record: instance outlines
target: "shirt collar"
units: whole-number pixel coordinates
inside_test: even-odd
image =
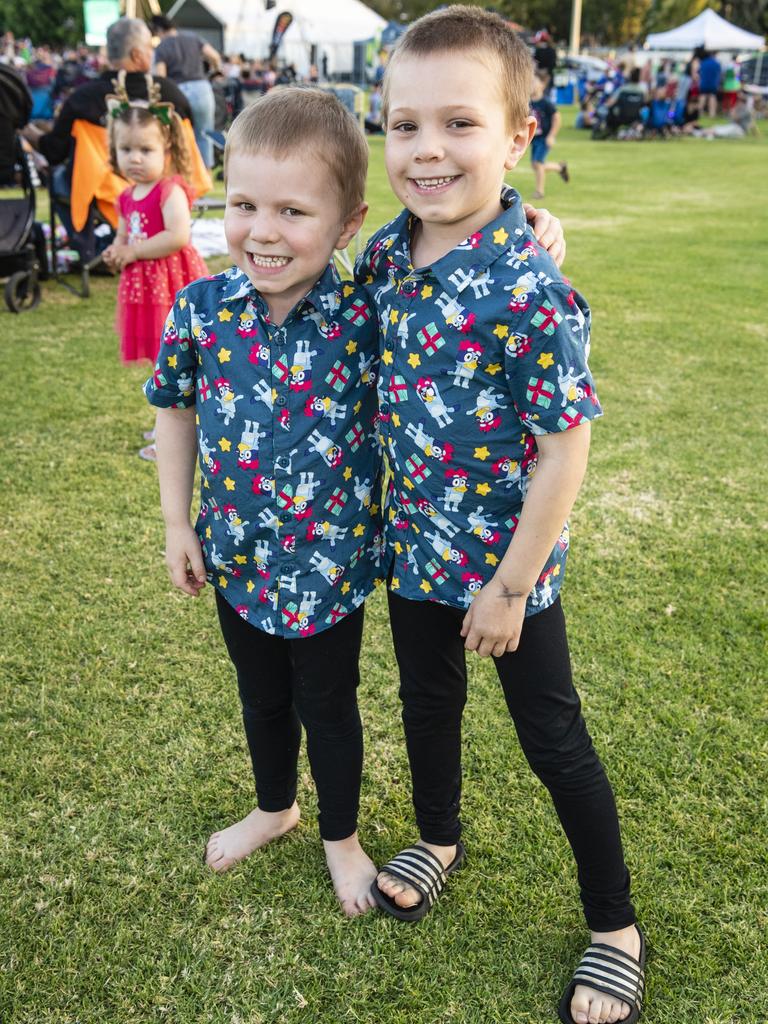
[[[340,277],[333,262],[329,263],[321,276],[313,287],[291,312],[290,318],[301,315],[310,307],[319,312],[334,310],[340,306],[342,297]],[[224,272],[225,283],[219,300],[220,304],[242,299],[251,299],[263,315],[267,315],[267,307],[261,295],[244,272],[237,267],[232,267]]]
[[[457,246],[428,268],[446,291],[459,292],[468,285],[473,277],[486,269],[522,237],[526,229],[526,219],[519,193],[509,186],[503,185],[500,198],[503,209],[499,216]],[[391,247],[403,253],[405,265],[402,269],[412,272],[413,268],[410,262],[410,238],[415,217],[406,210],[393,222],[393,231],[399,235],[401,245]],[[455,276],[457,271],[462,271],[457,285]]]

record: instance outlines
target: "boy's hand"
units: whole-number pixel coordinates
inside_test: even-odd
[[[566,245],[561,222],[546,209],[538,209],[530,204],[524,203],[523,208],[528,222],[532,225],[535,236],[541,247],[547,251],[559,268],[564,261],[566,253]]]
[[[461,634],[465,639],[465,649],[478,652],[481,657],[490,656],[498,657],[517,648],[525,614],[527,593],[510,589],[494,576],[476,595],[463,621]]]
[[[166,527],[166,547],[165,560],[173,585],[190,596],[197,597],[205,585],[206,575],[199,538],[189,523],[184,525]]]
[[[553,148],[556,142],[556,136],[552,134],[548,135],[546,140],[546,144],[550,149]]]

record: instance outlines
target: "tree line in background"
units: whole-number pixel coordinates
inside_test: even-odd
[[[709,5],[728,20],[746,29],[763,34],[768,34],[768,0],[604,0],[583,0],[582,33],[585,38],[598,44],[615,45],[642,40],[648,32],[662,31],[687,21]],[[82,40],[84,32],[82,0],[0,0],[0,30],[11,31],[18,37],[30,37],[36,43],[73,44]],[[556,40],[564,42],[569,40],[571,5],[563,0],[464,0],[493,10],[530,29],[548,28]],[[439,0],[367,0],[369,6],[389,20],[410,21],[439,6]],[[279,0],[274,12],[291,9],[291,0]],[[167,10],[172,0],[161,0],[161,6]]]
[[[768,0],[731,0],[727,3],[716,0],[582,0],[582,34],[599,44],[616,45],[642,41],[647,34],[672,28],[689,20],[709,6],[723,17],[745,29],[762,34],[768,33]],[[536,29],[546,27],[557,41],[566,42],[570,36],[571,4],[563,0],[462,0],[464,2],[491,9],[527,28]],[[389,20],[412,20],[441,5],[435,0],[366,0],[369,6]]]

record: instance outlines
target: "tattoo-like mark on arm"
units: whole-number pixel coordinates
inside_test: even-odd
[[[508,608],[511,606],[511,601],[525,596],[522,592],[512,591],[502,584],[502,591],[499,597],[505,600]]]

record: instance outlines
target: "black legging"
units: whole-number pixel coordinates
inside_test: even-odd
[[[636,921],[630,898],[630,878],[623,857],[618,819],[613,793],[582,718],[579,698],[573,686],[564,618],[559,597],[551,607],[525,619],[518,650],[493,659],[523,751],[532,769],[548,789],[576,859],[581,897],[589,928],[600,931],[618,930]],[[413,800],[421,839],[439,845],[453,845],[460,837],[461,753],[461,722],[467,689],[464,640],[460,635],[464,611],[434,602],[405,600],[388,592],[392,632],[399,669],[403,721],[413,784]]]
[[[217,591],[216,598],[222,633],[237,674],[245,730],[255,776],[258,807],[271,812],[288,809],[296,799],[297,765],[302,723],[307,733],[307,752],[318,795],[320,835],[331,842],[349,837],[356,830],[363,756],[363,737],[356,692],[359,681],[358,663],[364,619],[364,605],[333,626],[313,636],[288,639],[265,633],[245,621]]]

